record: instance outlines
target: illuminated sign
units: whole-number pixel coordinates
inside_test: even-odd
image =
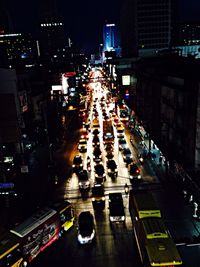
[[[64,72],[64,77],[72,77],[76,75],[76,72],[66,72],[65,74]]]
[[[123,75],[122,78],[122,85],[130,85],[130,75]]]
[[[14,183],[0,183],[0,189],[10,189],[14,188]]]

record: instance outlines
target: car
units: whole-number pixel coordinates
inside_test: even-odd
[[[99,134],[100,133],[99,128],[98,130],[97,128],[93,130],[92,135],[95,136]]]
[[[100,146],[100,140],[98,136],[96,134],[93,138],[92,142],[93,144],[93,146]]]
[[[114,150],[113,144],[109,143],[105,144],[104,148],[106,152],[113,152]]]
[[[93,151],[93,159],[95,163],[98,163],[102,161],[102,154],[101,149],[97,146],[96,146]]]
[[[106,176],[103,164],[99,163],[101,164],[98,164],[94,166],[95,172],[95,180],[97,184],[104,184],[102,183],[106,180]]]
[[[120,140],[120,138],[124,138],[124,127],[120,127],[118,128],[117,129],[117,136]]]
[[[97,210],[103,210],[105,207],[105,203],[104,186],[101,184],[94,184],[94,186],[92,188],[92,204],[94,209]]]
[[[85,212],[81,212],[78,218],[78,240],[79,244],[83,245],[84,244],[90,244],[94,241],[95,235],[94,217],[90,211],[83,211]]]
[[[79,141],[78,148],[79,152],[83,152],[83,153],[87,151],[87,139],[80,139]]]
[[[83,160],[81,156],[82,155],[76,155],[73,160],[72,169],[73,167],[73,172],[78,172],[83,169]]]
[[[141,180],[141,174],[140,170],[137,165],[138,164],[132,163],[130,164],[129,164],[128,168],[129,174],[129,178],[131,182],[137,182]]]
[[[113,151],[108,151],[106,154],[106,156],[107,160],[112,159],[114,158],[114,154]]]
[[[128,164],[132,162],[133,160],[133,156],[131,150],[127,147],[123,149],[122,152],[124,161]]]
[[[119,149],[120,151],[124,149],[125,148],[127,148],[127,143],[125,139],[126,138],[122,138],[118,140],[119,145]]]
[[[94,130],[95,128],[99,128],[100,126],[99,121],[96,117],[93,121],[93,126]]]
[[[107,167],[108,175],[112,177],[116,177],[118,176],[118,172],[117,165],[114,159],[111,159],[107,161]]]
[[[90,183],[88,174],[87,170],[82,170],[78,173],[79,185],[79,189],[82,190],[89,190],[90,188]]]
[[[109,216],[111,227],[113,223],[121,223],[125,224],[125,214],[123,202],[122,193],[109,193],[109,209],[110,211]]]
[[[89,138],[88,134],[88,130],[85,128],[81,128],[80,131],[80,138],[83,139],[88,139]]]

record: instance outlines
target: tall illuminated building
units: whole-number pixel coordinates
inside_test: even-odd
[[[120,56],[121,54],[120,40],[119,36],[119,32],[117,26],[113,23],[111,24],[105,24],[103,27],[103,50],[105,54],[105,52],[109,52],[113,51],[116,52],[116,56]]]

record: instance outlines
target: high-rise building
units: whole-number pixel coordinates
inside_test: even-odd
[[[15,33],[12,33],[8,34],[0,34],[0,54],[4,56],[0,60],[0,65],[3,66],[9,66],[7,65],[14,67],[18,65],[23,65],[32,64],[35,62],[37,55],[36,42],[33,37],[29,34]]]
[[[120,40],[119,36],[119,32],[117,26],[113,23],[111,24],[105,24],[103,27],[103,52],[115,52],[116,54],[116,56],[120,56],[121,54]]]
[[[154,53],[160,49],[167,49],[171,46],[172,23],[172,10],[175,5],[171,3],[171,0],[130,0],[126,0],[122,8],[121,13],[121,26],[120,33],[121,31],[122,54],[125,56],[141,56],[147,53]]]
[[[52,58],[57,57],[57,53],[61,51],[65,46],[66,42],[64,26],[63,19],[62,17],[57,10],[56,0],[52,0],[50,1],[42,1],[40,4],[40,49],[41,57],[43,58],[47,58],[51,59]]]

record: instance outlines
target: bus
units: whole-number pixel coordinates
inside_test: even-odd
[[[109,118],[109,120],[104,120],[103,123],[103,141],[104,145],[109,144],[113,144],[114,142],[114,138],[113,127],[112,122]]]
[[[129,209],[133,225],[134,233],[139,253],[141,260],[144,265],[150,267],[150,266],[171,267],[178,266],[182,265],[182,261],[178,251],[174,242],[167,228],[161,215],[161,212],[151,192],[144,190],[139,191],[135,191],[131,190],[129,196]]]
[[[37,212],[20,224],[14,228],[0,236],[0,267],[6,267],[4,266],[15,267],[23,267],[28,265],[39,253],[43,251],[49,246],[53,243],[60,238],[64,231],[68,231],[74,224],[74,214],[72,206],[69,202],[65,201],[65,202],[56,203],[50,206],[44,208]]]

